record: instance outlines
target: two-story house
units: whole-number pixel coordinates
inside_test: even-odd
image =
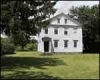
[[[62,13],[59,14],[55,16],[50,19],[50,23],[45,29],[41,29],[41,31],[39,35],[38,36],[38,51],[41,52],[51,52],[49,53],[54,52],[81,52],[83,51],[82,36],[82,28],[80,23],[72,18],[69,17],[69,15]]]

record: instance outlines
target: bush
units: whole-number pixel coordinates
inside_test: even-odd
[[[6,38],[2,38],[1,41],[1,54],[13,54],[15,50],[15,46],[14,45],[11,41],[10,39]]]
[[[16,51],[22,51],[22,50],[21,46],[17,46],[16,49]]]
[[[36,52],[37,48],[37,43],[33,43],[31,42],[27,44],[24,48],[24,50],[22,50],[21,46],[16,46],[16,51],[30,51],[35,50]]]
[[[25,47],[26,50],[36,50],[37,48],[37,44],[35,43],[28,43]]]

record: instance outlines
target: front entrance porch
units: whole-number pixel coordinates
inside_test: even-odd
[[[49,52],[49,41],[44,41],[44,52]]]
[[[51,52],[51,45],[50,47],[51,38],[47,37],[43,37],[42,40],[44,44],[43,49],[44,47],[44,52],[48,52],[46,53]]]

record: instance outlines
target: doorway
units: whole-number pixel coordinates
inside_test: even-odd
[[[44,41],[44,52],[49,52],[49,41]]]

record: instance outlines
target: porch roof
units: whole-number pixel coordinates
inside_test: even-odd
[[[51,38],[49,37],[42,37],[42,40],[45,41],[51,41]]]

